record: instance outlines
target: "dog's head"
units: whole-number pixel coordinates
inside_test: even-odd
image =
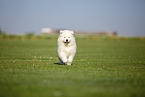
[[[73,36],[74,32],[70,30],[60,30],[60,36],[63,41],[63,42],[65,45],[69,45],[71,41],[74,37]]]

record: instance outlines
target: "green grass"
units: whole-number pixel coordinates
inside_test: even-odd
[[[128,39],[118,40],[112,40],[89,38],[81,38],[77,37],[77,52],[73,62],[73,66],[59,65],[58,63],[59,61],[57,55],[56,45],[57,40],[56,38],[41,40],[0,40],[0,97],[145,97],[145,40]]]

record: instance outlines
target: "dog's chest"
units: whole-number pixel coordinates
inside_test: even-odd
[[[66,55],[66,56],[70,56],[73,52],[73,48],[71,47],[64,47],[64,49],[63,50]]]

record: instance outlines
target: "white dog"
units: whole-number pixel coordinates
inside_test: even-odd
[[[57,42],[57,50],[60,63],[60,64],[71,65],[76,52],[76,46],[75,37],[73,36],[74,32],[70,30],[60,30],[60,34]]]

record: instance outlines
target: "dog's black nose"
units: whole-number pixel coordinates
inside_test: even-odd
[[[66,42],[68,42],[68,39],[66,39]]]

